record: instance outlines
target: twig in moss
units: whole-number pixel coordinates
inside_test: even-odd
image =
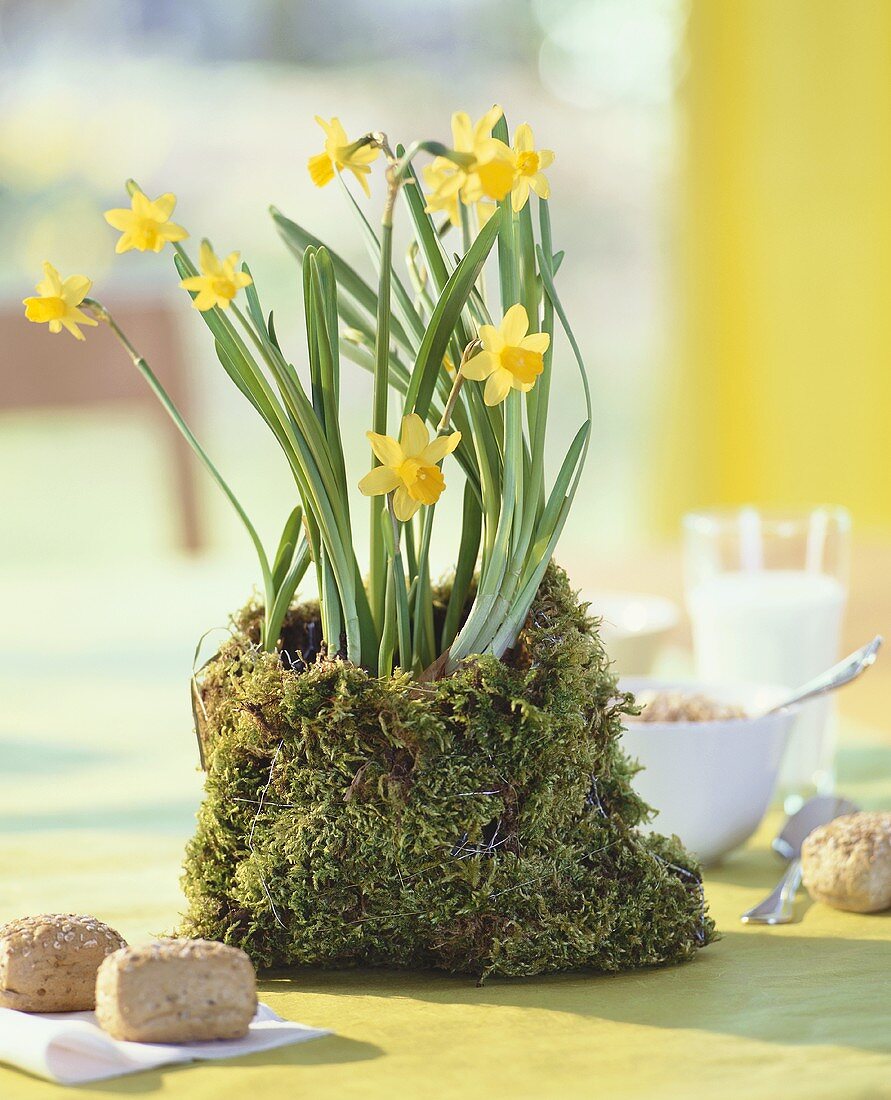
[[[672,863],[645,847],[648,854],[661,865],[673,871],[683,878],[691,880],[696,886],[700,900],[700,920],[699,927],[693,932],[698,943],[703,945],[707,942],[706,927],[706,904],[703,883],[701,878],[689,870]]]
[[[260,815],[264,809],[265,798],[271,784],[276,763],[284,743],[281,739],[275,752],[271,763],[267,780],[260,797],[257,810],[252,823],[247,844],[249,850],[253,853],[253,842],[255,831]],[[269,903],[274,919],[283,930],[286,926],[280,917],[274,903],[264,877],[258,872],[258,876],[266,898]]]

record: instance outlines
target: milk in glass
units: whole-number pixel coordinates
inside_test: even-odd
[[[698,678],[718,682],[747,681],[781,684],[794,689],[836,662],[846,593],[842,584],[831,575],[805,570],[757,569],[717,573],[697,584],[688,593]],[[797,793],[815,789],[830,790],[833,782],[830,701],[823,699],[804,704],[792,732],[780,778],[781,791]]]

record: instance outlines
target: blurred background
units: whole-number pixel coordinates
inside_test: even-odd
[[[891,575],[891,489],[886,446],[891,395],[891,6],[883,0],[569,0],[337,0],[0,0],[0,611],[3,726],[58,759],[58,716],[84,752],[109,724],[122,724],[138,756],[162,726],[190,757],[185,680],[197,638],[244,601],[257,577],[252,551],[228,507],[180,449],[106,332],[88,333],[92,369],[77,375],[66,359],[75,344],[66,333],[21,346],[22,308],[44,261],[93,277],[95,294],[120,308],[160,356],[152,365],[179,396],[205,444],[272,542],[294,501],[293,487],[275,446],[219,368],[205,328],[179,292],[170,253],[113,255],[116,237],[100,214],[125,202],[124,181],[132,175],[150,195],[175,190],[177,222],[248,259],[292,358],[302,357],[298,269],[278,239],[266,210],[271,202],[369,272],[364,250],[336,187],[314,189],[305,162],[323,143],[313,115],[340,116],[350,136],[381,127],[395,140],[448,136],[451,111],[465,108],[475,118],[499,101],[511,127],[528,119],[540,145],[558,152],[550,175],[555,245],[567,251],[559,286],[587,359],[596,404],[595,444],[559,556],[580,583],[658,591],[679,598],[678,522],[689,506],[748,501],[786,506],[828,500],[850,507],[858,537],[855,576]],[[344,435],[360,477],[371,385],[357,367],[344,391]],[[851,600],[891,624],[891,596],[862,583]],[[577,425],[578,394],[558,396],[558,436]],[[124,762],[103,754],[89,781],[107,786]],[[4,820],[28,796],[10,779]],[[444,538],[436,565],[448,569],[453,548]],[[106,687],[84,696],[100,666]],[[382,202],[379,188],[366,206],[373,221]],[[176,801],[177,780],[158,798]]]

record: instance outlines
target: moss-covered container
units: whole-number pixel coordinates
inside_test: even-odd
[[[528,975],[574,968],[609,971],[686,960],[711,940],[714,928],[705,911],[698,869],[678,843],[636,831],[648,811],[630,786],[635,769],[619,747],[622,721],[632,701],[619,695],[594,624],[577,602],[562,571],[550,567],[516,648],[502,662],[489,656],[469,662],[451,677],[424,685],[403,677],[382,680],[342,661],[313,658],[313,609],[294,609],[282,634],[286,659],[258,650],[256,609],[242,613],[234,636],[203,670],[195,692],[207,779],[197,834],[188,848],[184,882],[189,904],[184,931],[244,947],[258,965],[383,965],[438,968],[473,975]]]

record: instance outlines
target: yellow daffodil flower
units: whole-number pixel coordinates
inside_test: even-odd
[[[464,174],[453,163],[442,157],[436,157],[432,163],[423,166],[422,172],[424,180],[429,192],[425,209],[427,213],[445,212],[453,226],[460,227],[461,221],[459,205],[459,193],[463,182]]]
[[[549,150],[535,150],[533,134],[529,125],[525,123],[518,127],[515,133],[513,151],[516,176],[512,192],[512,209],[518,213],[527,203],[531,188],[541,199],[548,200],[550,192],[549,183],[542,171],[553,163],[555,154]]]
[[[240,252],[232,252],[223,260],[216,256],[208,242],[203,241],[200,247],[199,266],[202,274],[183,279],[180,284],[183,289],[198,292],[192,303],[195,309],[205,312],[215,307],[227,309],[239,290],[252,284],[252,277],[247,273],[236,270]]]
[[[137,190],[131,197],[131,208],[118,208],[107,211],[104,216],[109,225],[123,233],[116,243],[116,253],[122,253],[132,249],[160,252],[166,243],[184,240],[188,235],[186,229],[169,221],[176,204],[176,197],[171,193],[165,193],[153,201]]]
[[[442,210],[447,212],[453,225],[460,225],[459,199],[467,204],[478,203],[485,198],[500,201],[509,193],[514,185],[516,175],[512,150],[501,141],[491,136],[492,128],[503,115],[502,108],[496,105],[474,124],[466,112],[455,112],[451,118],[453,147],[457,152],[471,155],[474,159],[469,167],[461,167],[444,157],[437,157],[424,171],[425,181],[429,189],[427,212]]]
[[[461,438],[461,432],[436,437],[431,443],[427,427],[417,414],[413,413],[403,418],[400,438],[398,442],[392,437],[372,432],[366,433],[374,453],[381,463],[361,479],[358,487],[365,496],[375,496],[394,492],[393,507],[397,519],[402,522],[409,521],[422,504],[431,505],[437,501],[445,488],[444,477],[438,464],[456,448]]]
[[[326,134],[324,151],[310,158],[308,164],[310,176],[317,187],[323,187],[333,179],[335,170],[349,169],[364,189],[366,195],[370,195],[367,177],[371,170],[370,165],[381,151],[376,145],[366,144],[350,143],[339,119],[335,117],[326,123],[320,116],[315,116],[315,120]]]
[[[461,227],[460,202],[460,192],[465,176],[453,163],[444,158],[436,158],[433,162],[423,167],[422,173],[429,192],[425,211],[432,214],[441,211],[447,214],[451,224],[457,228]],[[479,227],[483,227],[497,208],[497,203],[481,200],[476,203],[476,209]]]
[[[491,136],[491,130],[503,115],[502,107],[495,105],[474,125],[466,112],[455,112],[452,117],[453,146],[456,151],[471,154],[475,161],[474,166],[466,171],[461,190],[461,197],[465,203],[476,202],[485,197],[499,201],[511,190],[514,180],[514,171],[510,149],[501,141]]]
[[[96,326],[98,322],[78,308],[91,289],[92,281],[83,275],[73,275],[62,280],[56,268],[46,261],[43,265],[44,277],[36,286],[39,295],[23,299],[26,318],[34,323],[48,323],[50,332],[59,333],[63,327],[79,340],[83,340],[84,336],[78,325]]]
[[[485,405],[496,406],[505,399],[512,388],[525,392],[530,391],[543,370],[543,356],[549,347],[550,337],[545,333],[528,334],[529,322],[525,308],[520,304],[515,304],[505,314],[498,329],[491,325],[479,326],[479,337],[484,349],[461,366],[461,374],[466,378],[478,381],[487,380],[484,395]]]

